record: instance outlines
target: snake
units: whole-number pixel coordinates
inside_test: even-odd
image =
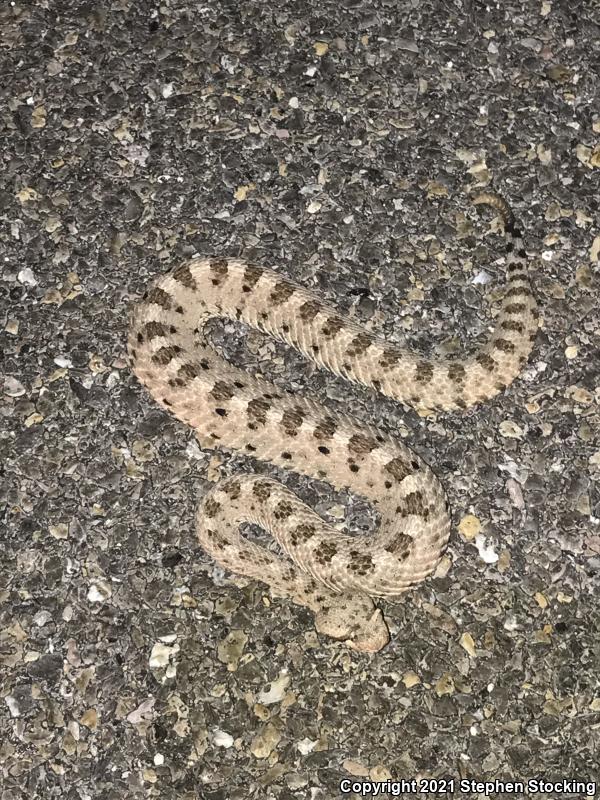
[[[393,598],[422,582],[437,568],[451,533],[451,515],[444,487],[430,466],[400,439],[376,421],[364,422],[232,365],[210,342],[205,323],[214,318],[239,322],[288,345],[321,368],[408,407],[437,412],[461,412],[504,391],[521,372],[533,348],[540,318],[530,281],[523,238],[510,207],[500,195],[485,191],[472,201],[493,208],[502,218],[506,245],[504,289],[491,330],[482,343],[463,357],[427,357],[391,342],[349,318],[315,292],[285,277],[280,271],[220,255],[192,258],[157,278],[131,309],[128,332],[128,353],[132,370],[156,403],[194,431],[203,449],[234,451],[366,498],[380,518],[374,533],[351,535],[326,521],[281,482],[261,474],[237,474],[218,481],[203,497],[196,513],[196,532],[202,548],[224,569],[266,583],[275,597],[287,597],[313,612],[316,630],[360,652],[375,653],[387,644],[391,634],[376,599]],[[273,537],[280,548],[264,546],[243,534],[247,524],[257,525]]]

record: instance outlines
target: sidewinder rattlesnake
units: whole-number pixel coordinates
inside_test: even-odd
[[[503,217],[507,243],[507,286],[492,333],[480,348],[462,360],[423,357],[392,344],[345,317],[315,293],[300,287],[276,272],[225,257],[195,258],[158,279],[131,312],[128,346],[134,373],[160,405],[194,429],[203,447],[231,449],[349,490],[368,499],[380,514],[380,525],[375,535],[349,536],[334,529],[279,482],[259,476],[239,475],[219,481],[202,500],[197,512],[197,533],[202,546],[222,567],[267,583],[275,595],[287,596],[314,611],[317,630],[361,651],[376,652],[389,641],[388,627],[372,598],[396,596],[425,579],[435,569],[449,538],[451,522],[444,489],[430,468],[396,437],[344,415],[334,413],[317,403],[282,390],[229,364],[210,346],[202,331],[207,319],[218,317],[241,321],[288,344],[320,366],[406,405],[445,411],[463,409],[493,397],[511,383],[526,362],[536,336],[539,317],[527,274],[526,254],[511,211],[502,198],[486,192],[473,200],[494,207]],[[285,559],[240,535],[242,523],[255,523],[270,532],[291,560]]]

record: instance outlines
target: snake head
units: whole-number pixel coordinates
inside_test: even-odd
[[[389,643],[390,637],[388,628],[384,620],[383,614],[380,609],[376,608],[374,612],[365,625],[360,627],[351,633],[351,637],[346,640],[346,644],[352,649],[361,652],[373,653],[379,651]]]
[[[370,597],[362,594],[342,594],[335,597],[336,603],[320,608],[315,618],[315,627],[319,633],[344,642],[350,648],[359,652],[376,652],[382,649],[389,641],[389,632],[380,609],[376,608]]]

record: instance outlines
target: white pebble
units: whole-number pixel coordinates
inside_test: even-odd
[[[93,583],[88,591],[87,598],[90,602],[103,602],[111,596],[112,591],[109,585],[103,582],[99,583]]]
[[[471,284],[480,284],[484,285],[489,284],[492,278],[486,271],[482,270],[472,279]]]
[[[314,749],[316,745],[318,740],[311,740],[308,738],[304,738],[297,743],[297,748],[299,752],[303,755],[307,755]]]
[[[26,390],[22,384],[16,379],[12,377],[6,377],[4,383],[4,393],[11,397],[18,397],[24,395]]]
[[[228,748],[232,747],[234,740],[232,736],[228,733],[219,729],[214,733],[213,738],[213,743],[217,746],[221,747]]]
[[[15,718],[20,716],[20,711],[17,702],[13,696],[8,695],[4,698],[7,706],[12,717]]]
[[[279,702],[283,699],[286,689],[290,682],[290,678],[286,670],[283,670],[277,678],[269,684],[268,689],[261,691],[258,697],[258,701],[264,705],[267,705]]]
[[[52,614],[46,610],[41,610],[33,617],[33,621],[36,626],[41,627],[45,626],[48,622],[52,620],[53,618]]]
[[[486,539],[484,535],[480,534],[475,537],[475,544],[483,561],[488,564],[492,564],[497,562],[499,557],[492,545],[486,545]]]
[[[30,268],[23,268],[18,274],[18,279],[21,284],[29,286],[37,286],[38,282],[33,272]]]
[[[151,669],[163,668],[168,666],[170,658],[176,654],[179,650],[178,644],[172,647],[166,645],[161,642],[156,642],[153,646],[149,661],[149,665]]]

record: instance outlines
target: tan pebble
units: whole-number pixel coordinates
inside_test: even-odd
[[[86,710],[80,719],[80,723],[89,729],[92,730],[96,729],[98,722],[98,717],[96,709],[92,708]]]
[[[432,577],[438,578],[445,577],[448,573],[453,564],[452,558],[448,554],[444,554],[444,555],[440,560]]]
[[[243,630],[233,630],[218,644],[217,653],[219,660],[227,665],[228,670],[233,672],[238,668],[239,661],[243,654],[248,638]]]
[[[63,302],[63,298],[60,292],[56,288],[51,288],[46,291],[41,301],[43,305],[44,304],[59,304]]]
[[[466,632],[461,635],[460,639],[460,643],[464,650],[472,657],[476,657],[476,650],[475,643],[470,633]]]
[[[131,459],[126,459],[125,461],[126,473],[127,477],[133,480],[143,480],[143,472],[135,462]]]
[[[34,650],[30,650],[25,653],[23,659],[24,663],[30,663],[38,661],[41,656],[41,652]]]
[[[534,632],[533,638],[533,642],[537,644],[550,644],[551,640],[550,636],[551,626],[544,626],[543,630],[538,630]],[[550,631],[546,630],[547,627],[550,627]]]
[[[49,216],[46,221],[45,225],[45,229],[47,233],[52,233],[62,227],[62,222],[58,217],[54,216]]]
[[[545,290],[547,295],[554,298],[556,300],[565,300],[565,291],[563,286],[559,283],[554,282],[548,285]]]
[[[31,126],[35,129],[40,129],[46,126],[46,118],[47,114],[46,110],[44,106],[38,106],[33,110],[31,117]]]
[[[24,203],[38,200],[40,197],[39,193],[31,187],[24,187],[18,192],[17,192],[16,196],[20,203]]]
[[[591,392],[583,387],[575,386],[569,386],[566,391],[566,396],[572,399],[577,403],[583,405],[588,405],[592,403],[594,398]]]
[[[550,222],[560,220],[560,205],[557,203],[551,203],[547,208],[545,214],[545,219]]]
[[[108,368],[101,357],[97,354],[93,354],[89,360],[88,364],[90,371],[94,374],[100,374],[105,372]]]
[[[593,218],[582,208],[576,208],[575,211],[575,220],[577,227],[582,228],[587,228],[588,225],[593,222]]]
[[[498,559],[497,564],[497,568],[500,573],[504,573],[509,569],[511,561],[511,555],[509,550],[505,548],[501,550]]]
[[[419,677],[415,672],[411,671],[406,671],[402,677],[402,681],[407,689],[411,688],[421,683],[421,679]]]
[[[55,369],[53,373],[48,377],[48,383],[54,383],[54,381],[59,381],[63,378],[68,374],[68,370],[66,367],[62,367],[59,369]]]
[[[373,781],[377,782],[381,782],[392,779],[392,774],[388,768],[382,765],[377,765],[369,771],[369,778]]]
[[[271,722],[269,722],[257,736],[255,736],[250,745],[250,751],[256,758],[263,759],[267,758],[275,749],[281,738],[281,733],[276,725]]]
[[[342,765],[343,769],[350,774],[356,777],[369,777],[369,768],[359,762],[350,759],[346,759]]]
[[[500,423],[499,428],[500,434],[506,438],[510,438],[521,439],[524,434],[523,430],[518,424],[511,420],[505,420]]]
[[[77,748],[77,742],[69,731],[64,736],[62,742],[62,748],[65,753],[70,756],[76,752]]]
[[[449,673],[444,673],[438,680],[435,684],[434,688],[437,695],[440,696],[453,694],[455,690],[455,686],[454,681],[452,677]]]
[[[132,455],[138,463],[142,463],[154,460],[156,456],[156,451],[152,443],[143,439],[139,439],[134,441],[132,448]]]
[[[591,466],[600,467],[600,450],[598,450],[590,456],[588,461]]]
[[[56,539],[64,539],[68,538],[69,532],[68,526],[64,523],[60,523],[56,525],[50,525],[48,528],[49,533]]]
[[[474,538],[481,530],[481,522],[475,515],[469,514],[463,517],[458,526],[458,529],[465,539],[469,540]]]
[[[246,185],[242,185],[237,188],[234,194],[234,196],[237,201],[241,201],[245,200],[249,192],[256,188],[254,183]]]
[[[267,707],[260,703],[255,703],[253,707],[253,712],[257,718],[261,720],[261,721],[265,721],[269,719],[270,715],[270,711]]]
[[[437,181],[432,181],[427,182],[427,194],[428,198],[439,197],[448,197],[448,188],[443,184]]]
[[[344,506],[339,504],[335,504],[327,508],[327,513],[333,518],[337,520],[341,520],[345,519],[346,513]]]
[[[543,241],[546,246],[552,246],[560,242],[560,236],[557,232],[552,232],[545,237]],[[563,291],[564,293],[564,288]]]
[[[591,506],[589,494],[586,492],[582,492],[578,497],[575,506],[575,510],[580,514],[587,517],[591,516]]]
[[[586,265],[580,265],[576,270],[576,280],[577,284],[585,288],[591,288],[592,284],[593,277],[592,272],[589,265],[585,264]]]
[[[591,167],[591,157],[592,153],[592,149],[580,143],[575,147],[575,153],[578,160],[585,165]]]
[[[539,143],[536,148],[536,152],[538,159],[542,164],[547,165],[551,163],[552,159],[552,151],[550,148],[546,148],[543,143]]]

